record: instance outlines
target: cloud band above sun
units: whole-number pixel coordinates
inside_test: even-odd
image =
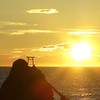
[[[59,13],[56,9],[52,8],[53,9],[33,9],[25,11],[28,13],[39,14],[52,14]]]
[[[17,30],[14,32],[10,33],[10,35],[22,35],[26,33],[32,33],[30,34],[39,33],[56,33],[58,31],[46,30],[39,30],[32,29],[28,30],[18,30],[17,32]]]

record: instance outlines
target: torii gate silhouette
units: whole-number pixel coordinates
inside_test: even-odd
[[[36,57],[31,56],[27,56],[27,61],[29,66],[30,65],[35,66],[34,59]]]

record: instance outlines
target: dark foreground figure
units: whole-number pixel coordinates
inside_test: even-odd
[[[45,76],[41,73],[42,72],[35,67],[36,66],[30,67],[29,67],[27,62],[26,61],[22,59],[19,59],[14,62],[8,77],[7,78],[4,82],[0,90],[0,100],[54,100],[53,97],[53,92],[52,88],[48,83],[45,78]]]

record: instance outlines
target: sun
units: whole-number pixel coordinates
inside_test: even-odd
[[[72,59],[76,60],[77,61],[81,61],[79,62],[84,61],[90,59],[92,56],[92,48],[90,44],[86,42],[82,42],[74,44],[71,50],[71,55]]]

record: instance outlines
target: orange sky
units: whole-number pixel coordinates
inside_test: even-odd
[[[100,15],[100,8],[99,3],[100,5],[100,0],[64,0],[66,1],[58,0],[53,0],[55,1],[47,0],[42,0],[44,1],[38,0],[16,0],[12,0],[6,1],[8,0],[3,0],[1,1],[0,2],[0,66],[4,66],[6,65],[10,66],[15,59],[22,58],[26,59],[27,55],[31,56],[35,56],[35,61],[36,65],[59,66],[78,66],[76,65],[85,66],[99,66],[100,58],[100,49],[99,45],[100,41],[100,19],[99,21]],[[71,58],[71,49],[73,48],[74,44],[77,44],[84,41],[90,44],[92,49],[92,57],[89,59],[78,62],[74,59]]]

